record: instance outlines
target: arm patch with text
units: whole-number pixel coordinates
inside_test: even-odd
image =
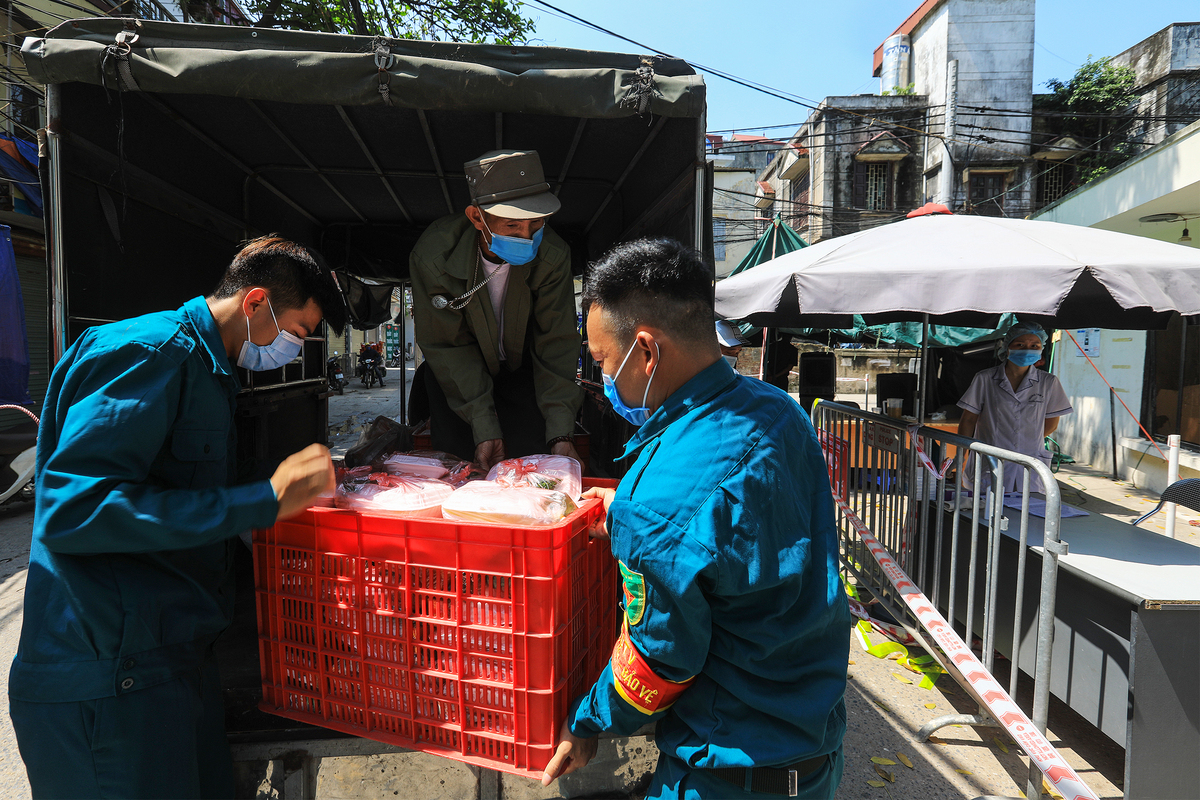
[[[656,674],[630,640],[628,630],[628,623],[623,623],[621,635],[614,646],[611,661],[615,690],[631,705],[639,711],[647,715],[669,708],[694,680],[694,676],[682,682],[671,681]]]

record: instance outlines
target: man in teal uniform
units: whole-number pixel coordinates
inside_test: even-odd
[[[232,261],[212,296],[193,299],[180,308],[88,329],[66,353],[53,371],[39,430],[36,472],[37,497],[20,643],[9,677],[10,713],[35,798],[232,797],[232,770],[213,643],[230,621],[234,599],[230,567],[238,533],[296,514],[334,484],[329,451],[316,443],[285,460],[267,481],[235,483],[235,397],[241,387],[232,365],[267,371],[291,361],[324,317],[340,331],[346,314],[332,278],[303,247],[277,237],[264,237],[247,244]]]
[[[603,731],[626,736],[653,720],[661,757],[646,798],[832,798],[841,776],[850,616],[839,578],[834,510],[825,463],[809,417],[791,397],[774,387],[735,374],[721,356],[713,334],[711,272],[697,253],[669,239],[645,239],[618,246],[589,269],[584,288],[589,348],[603,371],[605,393],[618,413],[640,428],[625,448],[638,457],[616,490],[592,490],[606,502],[608,534],[625,584],[623,628],[608,667],[588,693],[573,703],[544,782],[583,766],[595,752],[595,736]]]

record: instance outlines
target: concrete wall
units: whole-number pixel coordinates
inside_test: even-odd
[[[956,172],[949,197],[944,197],[937,180],[928,180],[922,190],[923,199],[958,206],[965,195],[958,171],[967,166],[1018,165],[1011,179],[1005,208],[1021,214],[1031,206],[1030,168],[1017,162],[1030,154],[1030,116],[989,116],[963,107],[984,106],[995,109],[1029,112],[1032,108],[1032,77],[1034,34],[1034,0],[950,0],[934,10],[912,33],[914,90],[927,96],[931,111],[929,132],[939,134],[944,131],[944,109],[947,98],[947,63],[958,60],[958,141],[950,146]],[[942,167],[943,151],[942,145],[927,141],[924,168],[927,177]],[[997,142],[964,139],[982,132],[968,125],[997,129],[985,133]]]
[[[1140,115],[1178,117],[1165,120],[1147,120],[1135,123],[1130,137],[1149,145],[1157,144],[1188,125],[1189,121],[1200,117],[1200,39],[1200,23],[1175,23],[1112,58],[1112,64],[1132,68],[1136,73],[1137,111]]]
[[[760,228],[754,220],[759,211],[753,205],[753,196],[756,188],[756,173],[751,170],[734,170],[716,169],[714,173],[713,214],[714,223],[719,219],[725,221],[725,244],[724,259],[716,261],[716,273],[718,277],[724,277],[737,266],[753,246]],[[735,194],[724,194],[721,189],[729,190]],[[770,211],[762,211],[763,216],[770,215]]]
[[[1034,0],[954,0],[948,4],[949,18],[947,29],[946,59],[959,61],[958,78],[959,123],[962,133],[969,131],[962,125],[973,124],[1001,129],[986,131],[991,138],[1018,140],[1019,143],[996,142],[988,144],[986,152],[976,152],[972,158],[986,160],[1002,159],[1006,156],[1023,157],[1029,154],[1030,116],[982,116],[960,108],[965,105],[986,106],[997,109],[1029,113],[1032,109],[1032,88],[1034,29]]]
[[[1163,79],[1172,73],[1200,69],[1200,23],[1174,23],[1112,58],[1113,65],[1132,67],[1137,75],[1137,88],[1143,88]]]
[[[833,214],[825,207],[833,205],[832,194],[830,188],[834,184],[837,159],[832,147],[828,149],[823,122],[823,113],[817,111],[812,114],[806,124],[805,146],[809,148],[811,180],[810,193],[810,201],[816,213],[809,217],[808,231],[810,244],[836,235],[833,224]]]
[[[1054,372],[1062,383],[1075,411],[1063,419],[1055,436],[1064,452],[1081,462],[1108,471],[1112,470],[1112,441],[1109,391],[1107,386],[1078,348],[1064,333],[1056,348]],[[1146,340],[1147,334],[1142,331],[1101,330],[1099,356],[1092,359],[1116,389],[1119,397],[1136,416],[1141,414]],[[1118,444],[1121,438],[1140,436],[1137,420],[1129,415],[1118,401],[1116,412]],[[1118,460],[1119,466],[1124,454],[1118,445]]]
[[[714,168],[713,216],[714,222],[714,245],[720,245],[716,222],[723,219],[726,223],[724,237],[725,249],[724,258],[718,258],[715,265],[717,278],[724,277],[737,266],[753,246],[764,226],[755,221],[755,217],[768,217],[781,212],[786,220],[791,211],[790,203],[783,203],[769,209],[759,209],[754,205],[759,173],[773,161],[779,153],[789,153],[794,161],[796,151],[785,142],[761,137],[735,134],[727,139],[710,138],[706,156]]]
[[[930,106],[937,109],[937,115],[930,125],[930,132],[940,134],[943,130],[944,119],[940,113],[946,101],[946,72],[949,17],[949,7],[955,4],[953,0],[938,8],[921,23],[911,34],[912,43],[914,88],[917,93],[926,95]],[[932,148],[927,170],[941,164],[941,148]]]

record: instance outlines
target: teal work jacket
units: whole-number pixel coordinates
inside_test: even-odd
[[[838,751],[845,731],[844,701],[851,620],[838,572],[838,546],[833,503],[825,463],[809,415],[787,394],[760,381],[736,375],[724,360],[718,360],[669,396],[629,442],[625,451],[639,456],[620,484],[607,516],[612,548],[623,576],[625,648],[620,642],[598,682],[572,706],[569,722],[573,734],[586,737],[602,732],[629,735],[648,721],[657,721],[657,746],[694,768],[780,766]]]
[[[9,675],[9,696],[29,702],[68,702],[109,697],[163,683],[199,666],[211,644],[231,620],[233,601],[231,562],[238,532],[273,524],[279,506],[269,481],[233,486],[236,445],[233,418],[239,385],[204,297],[198,297],[177,309],[88,329],[62,358],[53,372],[40,424],[35,476],[37,488],[33,535],[19,647]]]

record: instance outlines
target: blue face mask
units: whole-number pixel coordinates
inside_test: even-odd
[[[303,341],[290,332],[282,331],[279,327],[268,297],[268,306],[279,333],[270,345],[264,346],[256,344],[250,340],[250,329],[249,320],[247,316],[247,340],[243,345],[237,361],[237,366],[253,371],[267,371],[279,368],[295,359],[303,347]]]
[[[536,255],[543,237],[544,225],[536,231],[531,239],[498,235],[491,232],[485,221],[484,226],[491,238],[488,248],[496,257],[511,265],[524,265],[531,261]]]
[[[646,386],[642,401],[642,407],[636,408],[629,408],[621,398],[615,382],[636,346],[636,340],[627,353],[616,374],[612,377],[602,373],[603,391],[616,413],[634,425],[640,427],[649,419],[650,412],[646,404],[649,389],[657,369],[657,362]],[[657,352],[659,346],[655,343]]]
[[[1032,365],[1042,358],[1042,351],[1038,350],[1009,350],[1007,356],[1007,360],[1019,367],[1027,367]]]

